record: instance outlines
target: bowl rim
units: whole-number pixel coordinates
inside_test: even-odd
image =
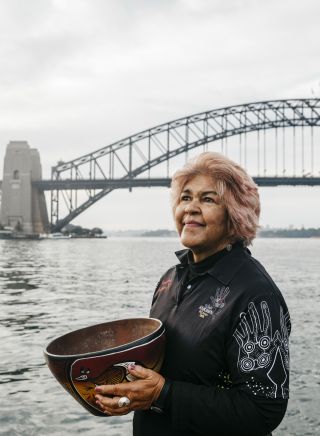
[[[72,331],[54,338],[44,347],[43,351],[44,355],[56,360],[63,360],[73,358],[78,359],[88,357],[96,357],[102,355],[106,356],[110,354],[114,354],[121,351],[127,351],[132,348],[136,348],[137,346],[146,344],[145,339],[147,338],[149,339],[147,343],[151,342],[158,337],[161,337],[165,330],[164,325],[160,319],[149,317],[139,317],[137,318],[127,318],[114,320],[92,325],[78,329]],[[55,354],[51,353],[47,350],[51,344],[57,340],[62,338],[70,334],[84,330],[90,327],[95,327],[103,325],[110,324],[116,322],[129,321],[133,320],[150,320],[157,321],[159,324],[158,328],[151,333],[147,335],[135,340],[122,345],[101,350],[94,352],[85,353],[77,354],[63,354],[65,355]]]

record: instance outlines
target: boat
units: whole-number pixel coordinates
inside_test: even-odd
[[[12,239],[13,231],[11,230],[3,229],[5,230],[0,230],[0,239]]]
[[[8,229],[2,229],[4,230],[0,230],[0,239],[11,240],[38,240],[40,239],[40,235],[36,233],[28,233],[16,232],[12,230]]]
[[[71,237],[71,235],[66,235],[60,232],[56,232],[48,235],[48,239],[53,239],[57,240],[64,239],[70,239]]]

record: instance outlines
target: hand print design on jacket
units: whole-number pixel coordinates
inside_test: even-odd
[[[290,322],[289,313],[284,314],[282,307],[280,305],[279,322],[276,324],[280,327],[273,333],[271,317],[269,307],[266,301],[260,302],[261,313],[261,317],[253,301],[249,303],[247,313],[240,314],[241,319],[238,327],[233,334],[239,346],[239,350],[237,366],[240,372],[245,373],[252,373],[252,371],[260,371],[260,377],[262,372],[272,384],[268,389],[268,396],[277,397],[288,398],[289,357],[289,344]]]
[[[225,300],[230,291],[229,287],[227,287],[221,286],[223,287],[218,287],[214,296],[210,296],[210,299],[211,303],[199,306],[199,314],[200,318],[204,318],[210,315],[214,318],[218,315],[225,306],[226,302]]]
[[[225,305],[225,300],[230,291],[229,287],[225,287],[223,286],[217,288],[216,293],[214,297],[211,296],[210,299],[215,312],[217,312],[222,309]]]

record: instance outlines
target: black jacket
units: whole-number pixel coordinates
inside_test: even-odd
[[[177,255],[181,263],[167,271],[159,282],[154,295],[150,316],[161,319],[165,325],[167,342],[165,359],[161,372],[167,378],[173,380],[165,414],[159,415],[151,411],[139,411],[134,414],[134,436],[178,435],[239,436],[265,436],[279,424],[285,413],[289,389],[289,360],[288,339],[290,331],[290,321],[287,307],[281,293],[260,263],[254,259],[246,248],[237,243],[232,250],[216,260],[206,273],[190,278],[187,254],[189,250],[181,250]]]

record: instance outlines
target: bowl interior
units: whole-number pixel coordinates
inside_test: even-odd
[[[113,348],[123,346],[146,337],[155,332],[161,325],[160,321],[155,319],[141,318],[133,319],[119,320],[96,325],[71,332],[52,341],[45,350],[49,353],[57,356],[78,355],[98,352],[107,350]]]

